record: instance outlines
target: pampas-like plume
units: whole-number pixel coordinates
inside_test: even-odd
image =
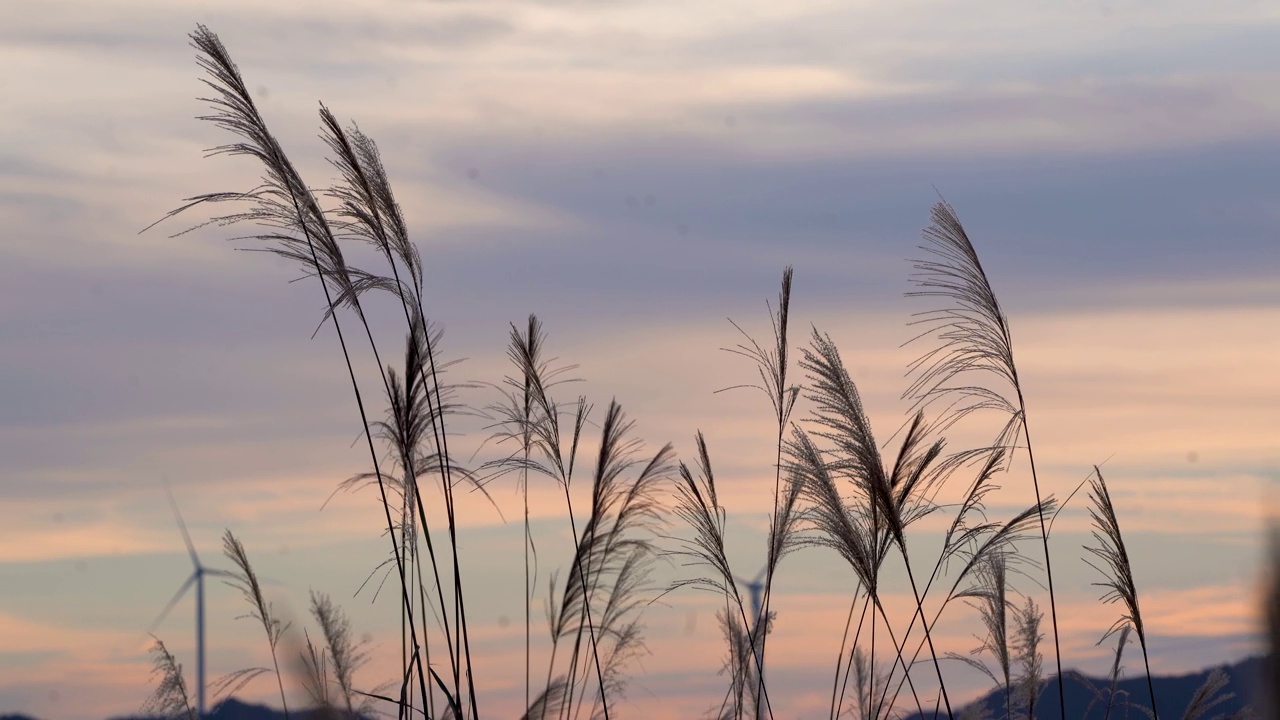
[[[281,636],[289,627],[289,623],[283,623],[273,612],[272,605],[265,600],[258,577],[252,567],[242,543],[234,535],[228,528],[223,536],[224,554],[237,567],[237,572],[232,572],[226,584],[240,591],[250,608],[250,612],[245,617],[258,621],[262,626],[268,642],[273,661],[273,666],[285,715],[290,716],[283,686],[283,679],[280,673],[277,649]],[[254,669],[234,680],[237,685],[246,682],[258,673]]]
[[[1095,704],[1105,702],[1104,716],[1102,720],[1108,720],[1115,705],[1115,701],[1118,695],[1125,694],[1118,691],[1118,683],[1122,667],[1121,663],[1124,650],[1128,643],[1133,627],[1127,623],[1122,626],[1117,634],[1117,642],[1112,665],[1109,672],[1108,689],[1105,694],[1090,680],[1082,674],[1076,671],[1069,671],[1069,675],[1092,692],[1094,696],[1085,710],[1084,717],[1088,717]],[[1155,717],[1150,711],[1140,707],[1150,717]]]
[[[410,333],[420,332],[424,341],[423,362],[415,369],[423,384],[432,388],[427,401],[443,399],[432,335],[427,331],[423,313],[423,264],[416,246],[410,241],[400,208],[394,197],[376,144],[353,125],[345,131],[328,109],[321,106],[323,137],[336,157],[330,160],[342,173],[344,183],[330,189],[329,194],[340,202],[337,226],[346,233],[371,244],[380,251],[391,270],[391,278],[354,271],[349,294],[339,294],[339,304],[349,304],[363,320],[357,294],[372,289],[389,290],[399,298]],[[470,671],[471,661],[461,569],[458,561],[453,472],[454,468],[449,460],[448,437],[443,424],[444,407],[434,407],[429,425],[437,454],[443,460],[434,466],[439,475],[447,520],[453,574],[454,622],[459,641],[452,649],[451,662],[455,695],[460,693],[463,653],[466,659],[466,680],[473,718],[478,719],[474,681]],[[417,502],[418,519],[428,536],[425,511],[418,497]],[[400,273],[401,265],[408,270],[408,288]],[[376,360],[377,350],[370,333],[369,338]],[[432,552],[433,573],[439,572]]]
[[[529,469],[556,479],[563,487],[576,549],[563,590],[557,599],[556,578],[552,576],[548,618],[553,650],[547,673],[549,688],[561,641],[571,638],[563,713],[571,715],[581,709],[586,691],[585,673],[594,665],[598,694],[619,686],[621,664],[639,648],[639,625],[632,620],[640,605],[636,596],[646,586],[647,568],[654,552],[650,538],[660,522],[657,488],[673,474],[671,445],[666,445],[641,466],[636,457],[641,444],[628,436],[632,426],[616,402],[611,402],[602,426],[599,454],[592,481],[590,514],[580,526],[575,516],[570,489],[579,441],[590,407],[580,398],[574,413],[572,437],[567,453],[561,446],[560,414],[541,377],[534,376],[529,380],[537,411],[532,434],[534,455],[526,462],[513,458]],[[607,696],[597,698],[601,715],[607,717],[611,709]],[[589,640],[590,666],[582,662],[582,640]],[[642,469],[629,479],[627,471],[638,466]]]
[[[669,587],[669,591],[684,587],[700,588],[724,595],[726,605],[722,612],[726,617],[721,620],[730,648],[726,668],[731,674],[729,697],[734,698],[733,717],[741,717],[743,710],[743,690],[753,664],[757,681],[750,688],[752,699],[767,705],[766,689],[759,679],[768,619],[749,622],[745,613],[744,603],[730,567],[725,549],[724,532],[726,512],[720,503],[705,437],[699,432],[696,437],[698,453],[698,473],[696,477],[685,463],[680,463],[674,514],[693,529],[693,538],[671,538],[679,548],[667,554],[685,559],[684,566],[708,568],[710,574],[675,580]],[[800,489],[800,483],[789,482],[769,534],[771,568],[766,568],[766,574],[775,569],[778,561],[795,547],[800,515],[796,510]],[[756,635],[745,643],[754,650],[752,656],[740,658],[737,652],[740,636],[748,626],[757,628]]]
[[[1202,720],[1212,709],[1234,697],[1234,693],[1221,693],[1230,682],[1229,677],[1221,668],[1215,668],[1209,674],[1205,681],[1195,692],[1183,714],[1183,720]],[[1223,716],[1216,715],[1212,720],[1217,720]]]
[[[528,485],[532,454],[535,448],[535,425],[539,405],[535,398],[535,384],[540,385],[543,397],[549,387],[567,381],[559,377],[574,367],[552,367],[551,361],[543,357],[546,335],[539,319],[531,313],[524,329],[511,325],[507,354],[517,371],[515,376],[507,375],[498,389],[504,401],[488,408],[497,418],[491,438],[496,444],[514,443],[514,447],[506,457],[486,464],[486,468],[494,468],[493,477],[509,472],[517,473],[523,503],[524,545],[525,661],[525,703],[530,709],[535,705],[531,697],[532,593],[537,581],[537,550],[531,530],[528,497]],[[545,689],[541,697],[548,698]]]
[[[939,423],[940,431],[975,411],[992,409],[1007,417],[994,445],[1012,448],[1019,435],[1024,436],[1037,503],[1042,502],[1023,394],[1013,355],[1012,342],[1008,322],[974,248],[952,205],[941,201],[932,207],[932,224],[923,232],[925,258],[915,262],[913,281],[918,289],[907,295],[939,300],[946,306],[917,314],[913,323],[924,327],[917,339],[932,337],[938,344],[911,364],[910,371],[916,376],[903,396],[913,399],[921,410],[940,401],[947,403]],[[1039,516],[1053,630],[1061,719],[1066,720],[1065,699],[1053,578],[1045,517]],[[973,377],[986,375],[1005,387],[1006,393],[991,389]]]
[[[226,225],[249,221],[263,229],[245,237],[266,244],[264,250],[301,265],[304,275],[316,277],[321,283],[325,298],[325,319],[331,319],[342,350],[367,445],[381,492],[386,521],[401,587],[402,605],[410,613],[409,584],[395,531],[364,404],[341,325],[335,311],[340,304],[350,306],[362,324],[377,360],[377,348],[358,300],[363,291],[381,285],[374,277],[347,264],[335,232],[322,208],[264,122],[239,71],[219,37],[202,24],[189,37],[199,53],[197,63],[209,75],[201,81],[213,91],[213,96],[203,99],[212,107],[212,113],[201,118],[232,133],[239,140],[213,149],[210,154],[245,155],[262,164],[262,183],[247,192],[216,192],[196,196],[164,217],[168,219],[197,205],[222,202],[249,203],[249,209],[218,216],[195,227],[211,224]],[[419,672],[419,688],[426,696],[426,678]],[[415,654],[419,649],[415,631],[410,630]]]
[[[159,638],[153,637],[154,643],[150,650],[152,656],[153,676],[160,678],[154,691],[142,705],[141,712],[145,714],[154,715],[170,720],[177,720],[181,718],[188,720],[196,720],[196,710],[192,707],[181,667]]]
[[[784,491],[783,459],[790,416],[801,391],[799,387],[790,383],[788,373],[790,308],[794,269],[788,265],[784,270],[776,308],[768,307],[774,342],[766,346],[754,339],[738,325],[729,320],[743,337],[743,342],[732,348],[724,348],[729,352],[745,357],[753,362],[760,379],[759,383],[734,386],[723,390],[746,388],[758,390],[767,397],[774,412],[775,428],[775,483],[762,596],[759,613],[749,626],[757,630],[769,624],[772,618],[771,607],[773,579],[781,559],[788,551],[798,520],[795,503],[799,490],[791,486]],[[754,695],[756,699],[756,716],[763,715],[761,705],[769,706],[763,667],[767,634],[759,632],[756,663],[757,677]],[[766,708],[771,718],[772,708]]]
[[[1094,584],[1107,590],[1102,599],[1105,603],[1122,602],[1124,613],[1103,636],[1105,638],[1127,626],[1132,625],[1142,651],[1153,715],[1158,720],[1158,714],[1149,665],[1146,637],[1130,560],[1120,530],[1118,520],[1111,497],[1099,468],[1095,466],[1093,475],[1090,479],[1089,499],[1091,504],[1089,511],[1094,527],[1091,533],[1098,546],[1085,548],[1101,562],[1101,566],[1085,560],[1105,577],[1104,581]]]
[[[1021,667],[1021,673],[1015,684],[1015,700],[1026,705],[1028,720],[1036,719],[1035,709],[1042,687],[1042,668],[1043,658],[1038,647],[1043,638],[1040,628],[1043,615],[1032,598],[1026,597],[1024,607],[1015,609],[1015,618],[1013,648],[1018,662]]]
[[[550,683],[528,707],[521,720],[544,720],[549,716],[559,716],[565,703],[567,686],[566,680],[562,675]]]
[[[1012,691],[1011,658],[1009,638],[1008,557],[1003,551],[987,554],[976,568],[974,586],[959,595],[972,600],[977,609],[986,634],[979,638],[981,644],[972,651],[973,656],[987,651],[994,657],[998,673],[991,670],[985,663],[973,658],[948,652],[948,657],[958,660],[985,673],[999,689],[1003,690],[1006,702],[1006,717],[1012,718]]]
[[[656,495],[658,485],[668,479],[672,471],[672,449],[669,444],[660,449],[629,482],[623,478],[627,470],[638,464],[635,457],[640,441],[628,438],[632,426],[616,402],[611,402],[602,426],[600,447],[592,485],[591,511],[577,536],[577,545],[557,617],[553,623],[553,642],[574,636],[568,676],[567,709],[574,706],[575,689],[579,681],[577,671],[583,634],[589,635],[598,684],[601,690],[609,686],[605,674],[609,656],[600,652],[601,642],[613,633],[616,642],[620,628],[617,624],[627,613],[607,610],[609,605],[636,608],[630,601],[640,585],[631,581],[639,571],[653,552],[650,541],[641,535],[655,531],[659,519]],[[619,588],[626,590],[621,598],[612,597]],[[607,604],[603,610],[596,607],[600,597]],[[608,718],[607,697],[601,712]],[[611,627],[605,624],[606,619],[615,624]]]
[[[361,694],[354,687],[354,672],[368,661],[367,651],[352,637],[349,621],[339,606],[335,605],[326,594],[312,591],[310,612],[322,630],[329,664],[332,669],[332,680],[338,687],[349,718],[353,720],[373,710],[369,696],[363,696],[357,701],[356,696]]]
[[[1012,552],[1018,541],[1024,539],[1042,515],[1053,513],[1057,506],[1056,500],[1051,497],[1026,509],[1001,525],[985,523],[964,533],[965,541],[950,555],[944,550],[943,557],[961,560],[963,564],[948,593],[941,603],[932,620],[926,627],[933,629],[946,608],[954,599],[966,596],[960,587],[982,568],[987,559],[997,554],[1002,554],[1010,561],[1019,560],[1030,563]],[[922,640],[912,658],[912,664],[925,644]],[[900,682],[890,703],[890,708],[903,686]]]
[[[928,498],[929,490],[946,477],[932,471],[933,464],[941,456],[943,445],[941,439],[925,446],[926,428],[921,411],[915,414],[890,471],[886,469],[856,386],[845,367],[833,341],[815,328],[809,348],[800,364],[808,373],[810,381],[808,398],[814,403],[814,421],[821,429],[816,434],[832,443],[830,467],[832,472],[850,481],[867,498],[868,534],[872,547],[871,574],[877,574],[891,546],[896,546],[902,554],[916,604],[916,614],[923,617],[923,600],[914,578],[905,537],[905,527],[935,510]],[[949,717],[953,714],[930,631],[926,626],[925,635]],[[814,496],[828,503],[839,503],[826,510],[828,514],[845,513],[843,498],[825,491]],[[876,587],[872,577],[867,589]]]

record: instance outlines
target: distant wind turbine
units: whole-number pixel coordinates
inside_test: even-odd
[[[167,615],[182,598],[188,589],[194,584],[196,589],[196,605],[197,699],[198,717],[202,718],[206,715],[205,692],[206,688],[205,673],[205,631],[204,576],[208,575],[234,577],[230,572],[214,568],[206,568],[199,559],[171,490],[166,483],[165,487],[176,522],[180,530],[194,566],[194,571],[179,589],[151,626],[149,632],[153,633]]]
[[[759,637],[756,632],[761,621],[761,607],[764,588],[764,578],[768,568],[766,567],[759,572],[754,580],[748,581],[740,577],[735,578],[738,583],[748,589],[751,595],[752,615],[751,635],[753,648],[753,653],[756,657],[757,668],[760,678],[764,677],[763,657],[760,651]],[[758,696],[756,700],[757,707],[756,712],[756,718],[762,717],[763,703],[763,696]],[[767,619],[764,620],[767,628]]]

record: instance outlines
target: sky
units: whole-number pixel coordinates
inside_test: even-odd
[[[1257,653],[1264,531],[1280,475],[1279,246],[1280,8],[1260,1],[866,2],[480,0],[476,2],[16,0],[0,11],[0,570],[0,711],[82,720],[136,711],[151,689],[147,630],[192,569],[163,491],[170,485],[205,564],[218,567],[224,528],[242,538],[278,609],[304,629],[309,590],[330,593],[348,613],[373,658],[356,676],[371,687],[399,672],[396,601],[359,587],[387,552],[373,493],[330,494],[369,462],[335,336],[319,324],[324,298],[293,268],[272,256],[236,251],[235,230],[213,227],[170,237],[205,218],[198,211],[140,232],[192,194],[253,187],[260,171],[244,158],[202,157],[228,137],[206,122],[190,32],[204,22],[225,41],[273,131],[313,187],[335,180],[317,135],[319,101],[375,139],[426,265],[426,302],[468,406],[497,402],[509,325],[537,312],[548,332],[549,351],[574,370],[597,415],[616,397],[651,453],[667,442],[691,459],[695,431],[705,431],[726,507],[734,570],[752,577],[761,565],[773,483],[770,408],[757,393],[715,391],[754,380],[753,366],[722,348],[769,331],[768,309],[785,265],[795,267],[792,346],[798,353],[814,326],[836,340],[883,443],[904,419],[911,316],[925,301],[903,297],[921,233],[940,194],[958,209],[1010,320],[1042,485],[1062,498],[1102,463],[1133,558],[1156,673],[1191,670]],[[524,690],[520,499],[510,479],[492,484],[493,505],[464,496],[459,524],[484,714],[518,717]],[[777,717],[823,717],[854,576],[832,553],[808,549],[786,559],[777,579],[769,659]],[[718,704],[725,682],[715,597],[681,590],[646,610],[648,653],[634,664],[622,715],[692,718]],[[1065,667],[1100,670],[1110,649],[1095,644],[1119,610],[1098,603],[1097,575],[1081,559],[1090,528],[1079,496],[1054,526],[1053,548]],[[207,590],[209,678],[270,660],[235,591],[215,583]],[[569,562],[572,541],[554,485],[531,491],[542,581]],[[155,630],[189,671],[194,667],[193,605],[189,595]],[[942,647],[962,653],[978,644],[974,611],[956,605],[938,631]],[[1014,464],[990,510],[1004,516],[1033,501],[1025,464]],[[458,456],[479,464],[493,452],[482,417],[456,422]],[[390,348],[400,341],[394,306],[376,306],[375,326]],[[935,551],[937,523],[911,537],[925,558]],[[981,692],[981,679],[954,668],[963,695]],[[243,696],[270,702],[274,687],[260,679]],[[657,573],[663,583],[683,577],[674,565]]]

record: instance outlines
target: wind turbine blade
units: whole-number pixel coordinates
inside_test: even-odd
[[[170,601],[156,619],[148,630],[148,634],[152,634],[163,621],[167,615],[180,600],[185,593],[197,579],[198,571],[190,576],[178,590]]]
[[[766,567],[761,569],[753,582],[755,584],[762,584],[762,582],[768,569],[766,565]]]
[[[200,568],[201,564],[197,555],[171,489],[167,481],[164,486],[177,523],[180,529],[189,553],[196,568]]]

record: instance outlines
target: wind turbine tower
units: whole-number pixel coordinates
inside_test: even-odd
[[[736,580],[749,591],[751,596],[752,614],[751,634],[753,649],[756,659],[757,671],[762,679],[764,675],[763,657],[760,651],[760,638],[758,634],[758,629],[762,619],[767,627],[767,618],[761,618],[761,607],[764,588],[764,579],[767,567],[759,572],[754,580],[748,581],[740,577]],[[763,697],[757,697],[756,718],[763,717]]]
[[[218,569],[205,567],[200,561],[171,490],[166,484],[169,501],[194,567],[193,572],[182,585],[154,622],[149,632],[153,633],[160,624],[193,584],[195,585],[196,612],[196,688],[198,717],[204,718],[206,713],[205,642],[205,593],[204,580],[206,575],[234,577],[231,573]]]

